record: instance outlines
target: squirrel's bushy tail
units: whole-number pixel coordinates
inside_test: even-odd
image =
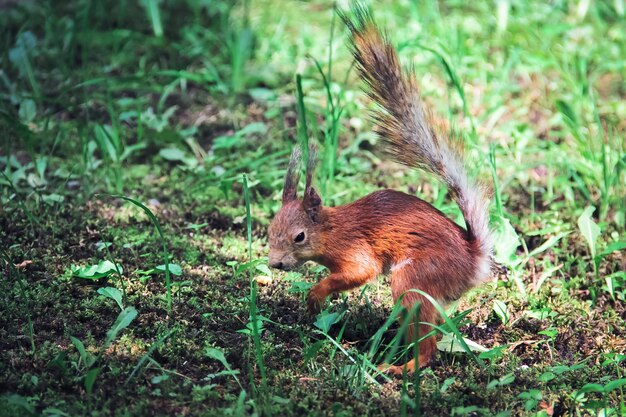
[[[377,132],[385,143],[388,151],[394,159],[403,164],[432,173],[446,183],[451,194],[460,207],[467,225],[468,240],[477,242],[480,260],[476,279],[486,279],[489,275],[493,243],[489,227],[489,200],[487,191],[468,177],[464,163],[462,142],[458,136],[452,134],[440,123],[436,121],[421,100],[415,77],[411,72],[402,70],[396,51],[386,36],[382,34],[375,24],[369,12],[357,3],[353,6],[351,18],[340,12],[341,17],[351,32],[351,45],[360,76],[369,86],[369,95],[380,107],[374,114]]]

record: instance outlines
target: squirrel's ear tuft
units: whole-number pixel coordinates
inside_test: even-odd
[[[316,147],[310,143],[308,151],[308,158],[306,163],[305,196],[308,192],[307,190],[311,187],[314,174],[317,163],[317,151]]]
[[[317,151],[315,145],[310,145],[308,152],[308,157],[306,167],[306,174],[305,189],[303,201],[303,207],[310,219],[314,222],[319,222],[319,214],[321,210],[322,201],[319,195],[313,187],[312,182],[317,160]]]
[[[319,216],[321,209],[322,205],[322,201],[319,195],[313,187],[310,187],[305,190],[304,198],[302,203],[303,207],[310,219],[314,222],[319,221]]]
[[[293,151],[290,158],[289,165],[285,178],[282,197],[282,203],[284,204],[291,201],[296,200],[297,196],[297,189],[300,177],[300,168],[301,152],[298,146]]]

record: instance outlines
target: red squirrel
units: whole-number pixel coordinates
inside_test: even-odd
[[[422,295],[407,290],[419,289],[443,304],[456,299],[469,288],[489,278],[494,264],[492,260],[492,236],[489,226],[489,197],[486,187],[470,179],[464,166],[463,145],[459,138],[436,120],[421,101],[415,75],[401,68],[397,54],[390,42],[379,30],[368,12],[357,6],[351,19],[340,13],[350,32],[350,43],[360,77],[368,86],[368,94],[379,107],[374,113],[375,129],[392,158],[405,165],[433,174],[445,183],[450,194],[459,206],[467,226],[463,229],[430,204],[414,196],[389,189],[379,190],[349,204],[336,207],[324,207],[320,197],[311,184],[315,162],[314,152],[310,153],[307,163],[305,191],[302,201],[297,197],[300,151],[294,150],[286,175],[282,197],[282,206],[269,226],[269,266],[283,270],[291,270],[310,260],[329,268],[330,274],[310,289],[307,302],[310,313],[319,313],[328,295],[362,286],[381,274],[389,274],[392,294],[409,312],[416,302],[420,302],[418,334],[413,334],[414,325],[408,325],[410,341],[428,334],[440,318],[434,306]],[[419,343],[419,357],[401,366],[382,365],[393,373],[399,373],[428,365],[436,349],[436,338],[432,336]]]

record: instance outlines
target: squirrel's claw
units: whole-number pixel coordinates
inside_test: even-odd
[[[405,371],[408,375],[412,375],[415,371],[415,367],[416,363],[415,359],[413,359],[402,365],[381,364],[377,368],[379,372],[389,373],[393,374],[397,376],[401,376]],[[430,358],[427,358],[420,355],[418,362],[420,368],[423,368],[429,365],[430,361]]]
[[[403,366],[393,365],[384,363],[378,366],[377,367],[378,371],[382,373],[390,373],[399,376],[401,376],[403,372],[404,368]],[[413,371],[407,371],[407,373],[411,373]]]
[[[314,286],[309,292],[307,298],[307,307],[310,314],[318,314],[322,310],[325,299],[325,297],[320,297],[315,290]]]

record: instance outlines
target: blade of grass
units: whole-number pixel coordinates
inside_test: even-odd
[[[140,0],[140,4],[146,9],[146,12],[151,23],[154,35],[158,38],[163,37],[163,29],[159,6],[160,0]]]
[[[491,142],[489,150],[489,158],[491,169],[492,179],[494,186],[494,192],[496,207],[499,216],[502,218],[504,214],[502,199],[500,192],[498,176],[497,175],[496,145]]]
[[[304,102],[304,95],[302,89],[302,78],[301,74],[297,74],[296,77],[297,104],[298,122],[297,138],[300,145],[304,161],[308,161],[309,146],[307,122],[306,119],[306,110]]]
[[[169,255],[167,247],[166,240],[158,220],[149,208],[140,202],[131,198],[125,196],[108,194],[109,196],[127,201],[142,209],[150,219],[158,232],[162,244],[164,265],[165,265],[166,288],[167,294],[167,307],[168,315],[171,319],[172,308],[171,283],[171,279],[169,265]]]
[[[414,400],[414,406],[415,404],[414,413],[415,416],[422,416],[421,397],[421,369],[417,362],[414,370],[413,378]],[[419,354],[419,347],[420,343],[413,343],[413,357],[418,363]],[[414,307],[415,312],[415,316],[418,317],[421,309],[421,303],[417,303]],[[415,335],[419,334],[419,328],[420,324],[416,320],[413,324],[414,328],[414,333]]]
[[[261,375],[261,384],[262,392],[265,392],[267,387],[266,374],[263,357],[260,336],[257,304],[258,286],[253,274],[252,261],[252,221],[250,199],[250,195],[247,177],[244,173],[241,181],[243,181],[244,197],[246,209],[246,224],[248,248],[249,264],[250,296],[250,301],[249,305],[250,313],[250,318],[252,326],[252,336],[254,347],[255,359]],[[251,386],[255,387],[254,380],[254,372],[250,372],[250,378]]]

